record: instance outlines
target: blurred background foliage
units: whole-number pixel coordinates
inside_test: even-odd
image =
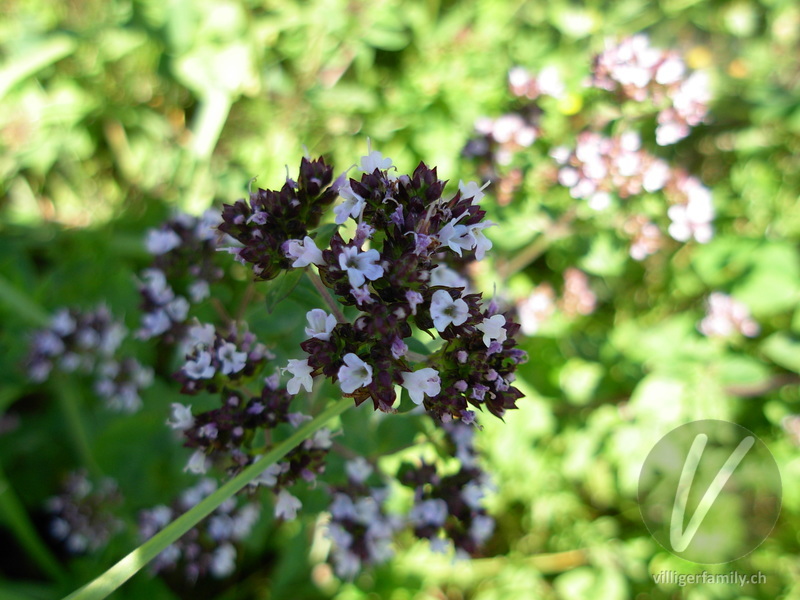
[[[558,308],[522,344],[531,355],[518,380],[527,397],[505,423],[488,422],[478,439],[498,491],[489,502],[499,525],[483,558],[465,563],[434,555],[420,543],[401,543],[396,560],[347,584],[332,577],[310,525],[261,523],[249,543],[242,577],[197,591],[141,573],[115,597],[476,599],[509,598],[800,598],[798,553],[800,502],[798,432],[800,352],[800,62],[800,8],[793,0],[550,2],[483,0],[378,1],[313,0],[286,2],[167,0],[58,2],[3,0],[0,24],[0,297],[0,411],[6,412],[0,442],[0,539],[6,549],[0,568],[0,598],[58,598],[89,580],[137,542],[132,531],[116,538],[99,555],[70,559],[47,537],[44,501],[57,492],[61,477],[93,455],[121,484],[130,523],[139,509],[161,503],[188,485],[190,477],[171,478],[187,458],[162,424],[177,391],[161,380],[145,394],[145,411],[127,416],[108,413],[91,402],[88,387],[69,379],[32,387],[22,368],[30,332],[60,306],[92,307],[104,301],[135,330],[138,299],[134,275],[148,263],[141,236],[177,208],[194,213],[242,197],[252,176],[262,188],[280,185],[287,162],[292,170],[304,152],[329,156],[340,172],[364,154],[366,138],[408,172],[422,159],[452,181],[480,178],[479,164],[462,154],[480,117],[495,118],[520,106],[508,89],[508,69],[557,67],[569,93],[540,105],[545,136],[498,169],[501,178],[517,167],[524,178],[501,204],[494,184],[482,203],[499,226],[488,231],[495,243],[494,255],[474,276],[511,306],[546,282],[559,291],[570,267],[584,271],[596,304],[585,315]],[[547,153],[556,145],[574,146],[575,136],[603,110],[596,91],[582,85],[605,40],[646,31],[653,46],[678,51],[691,68],[708,71],[713,89],[709,120],[673,146],[655,147],[651,122],[640,120],[643,140],[658,156],[698,177],[713,193],[715,236],[708,244],[669,242],[644,261],[634,261],[613,218],[626,210],[619,202],[606,212],[590,212],[547,173],[555,168]],[[701,418],[731,419],[755,431],[773,451],[784,478],[784,507],[773,535],[753,553],[734,563],[708,569],[766,573],[767,584],[748,586],[654,584],[651,574],[668,568],[697,573],[702,567],[676,559],[657,545],[642,524],[636,500],[637,472],[656,439],[679,424]],[[710,292],[726,292],[747,305],[761,329],[755,337],[706,338],[697,330]],[[254,313],[254,327],[302,328],[304,299],[272,320]],[[77,440],[69,419],[83,419],[87,437]],[[657,204],[665,228],[666,201],[656,195],[642,201]],[[137,357],[153,360],[154,349],[138,344]]]

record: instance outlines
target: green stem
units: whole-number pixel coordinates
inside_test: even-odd
[[[57,379],[55,381],[58,388],[56,392],[61,408],[64,414],[65,421],[74,445],[80,459],[93,475],[102,476],[103,472],[94,458],[88,436],[81,416],[77,398],[74,388],[68,382]]]
[[[338,323],[347,323],[348,321],[341,310],[341,308],[331,295],[328,289],[324,284],[319,276],[309,268],[306,270],[306,274],[314,287],[317,290],[331,310]]]
[[[63,581],[66,574],[46,545],[40,538],[28,516],[21,501],[9,483],[0,466],[0,518],[11,531],[21,546],[32,560],[38,565],[40,569],[54,580]]]
[[[8,61],[0,69],[0,99],[13,87],[42,69],[59,61],[72,53],[78,45],[76,39],[63,35],[54,35],[48,39]]]
[[[68,596],[63,600],[103,600],[157,556],[211,513],[224,502],[233,496],[258,476],[269,466],[281,459],[294,448],[312,435],[330,420],[339,415],[352,405],[352,400],[346,398],[334,403],[312,420],[301,426],[297,431],[235,477],[227,482],[191,509],[182,515],[90,583]]]
[[[571,209],[566,212],[556,221],[549,224],[541,234],[530,243],[527,247],[516,253],[514,257],[498,268],[501,275],[506,280],[529,265],[545,252],[556,241],[568,236],[572,233],[570,225],[575,216],[575,210]]]

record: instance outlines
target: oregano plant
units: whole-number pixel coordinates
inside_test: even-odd
[[[422,163],[410,174],[400,175],[390,159],[371,149],[356,166],[336,177],[324,159],[302,159],[296,180],[288,177],[280,190],[257,189],[244,199],[197,217],[179,214],[148,233],[145,242],[153,263],[138,275],[141,314],[135,338],[178,358],[172,381],[187,400],[162,403],[164,421],[187,450],[185,470],[198,480],[178,497],[139,513],[140,546],[98,578],[68,597],[77,600],[104,598],[147,564],[152,572],[177,572],[192,585],[204,577],[223,579],[236,572],[239,547],[267,505],[276,519],[293,520],[305,513],[301,490],[318,485],[329,497],[327,535],[331,542],[330,560],[337,575],[346,579],[391,557],[394,540],[404,531],[430,542],[431,549],[466,557],[479,555],[495,524],[481,501],[492,484],[481,466],[472,440],[483,418],[503,418],[523,395],[514,385],[516,367],[527,359],[514,340],[520,326],[493,301],[486,301],[470,279],[470,262],[483,259],[493,246],[485,231],[492,226],[481,207],[484,186],[460,182],[450,190],[434,169]],[[93,312],[62,309],[34,337],[28,363],[29,377],[40,382],[57,372],[84,372],[110,410],[133,413],[143,405],[140,395],[163,365],[144,366],[121,352],[127,332],[105,306]],[[448,465],[422,456],[387,469],[375,454],[364,456],[353,450],[361,431],[344,428],[336,417],[353,408],[376,411],[386,419],[412,418],[428,424],[420,426]],[[317,293],[316,306],[305,312],[304,338],[290,358],[278,359],[269,330],[249,323],[246,315],[265,313],[297,293],[303,276]],[[97,503],[88,488],[78,499],[61,501],[60,536],[80,548],[93,546],[92,512],[69,511],[69,502]],[[234,316],[222,300],[227,278],[250,279]],[[326,468],[333,454],[341,456],[345,472],[327,477]],[[404,490],[401,503],[391,499],[396,489]],[[347,176],[355,167],[361,176]]]

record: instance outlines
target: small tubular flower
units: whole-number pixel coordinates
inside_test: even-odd
[[[286,388],[289,394],[296,395],[299,391],[301,386],[308,392],[312,392],[313,380],[311,375],[313,368],[308,364],[308,360],[304,360],[290,359],[287,366],[281,371],[291,373],[294,377],[287,382]]]
[[[432,368],[424,368],[417,371],[411,372],[403,372],[401,376],[403,381],[402,386],[407,390],[412,401],[418,405],[422,403],[425,395],[432,397],[437,396],[441,390],[441,381],[438,372]]]
[[[296,268],[305,267],[311,264],[322,265],[324,262],[321,252],[311,237],[305,236],[302,241],[293,239],[289,240],[285,243],[285,251],[288,258],[295,258],[291,266]]]
[[[372,381],[372,376],[373,372],[372,367],[353,353],[348,353],[344,358],[344,365],[341,366],[338,372],[338,377],[341,388],[344,393],[353,393],[355,390],[370,384]]]
[[[354,289],[364,284],[366,279],[373,281],[384,275],[384,268],[376,263],[380,259],[380,255],[377,250],[371,249],[365,252],[360,252],[357,248],[349,247],[345,247],[339,257],[339,264],[341,268],[346,271],[351,285]]]
[[[469,308],[465,301],[460,298],[454,301],[448,292],[444,290],[437,290],[432,296],[430,313],[436,329],[442,333],[450,323],[457,326],[464,324],[469,315]]]
[[[308,325],[305,329],[305,333],[311,337],[325,341],[329,340],[332,332],[336,324],[336,319],[334,315],[326,313],[323,309],[313,309],[306,314]]]
[[[499,314],[491,317],[487,318],[481,323],[476,326],[477,329],[483,332],[483,341],[487,348],[490,346],[492,341],[496,341],[502,344],[507,338],[507,334],[504,328],[506,321],[505,317]]]

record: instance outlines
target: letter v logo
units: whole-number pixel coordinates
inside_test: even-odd
[[[734,471],[754,444],[756,439],[752,436],[743,438],[736,448],[720,469],[709,487],[703,495],[685,530],[683,526],[689,494],[702,456],[708,440],[708,436],[701,433],[696,436],[688,453],[681,474],[677,488],[670,525],[670,543],[676,552],[683,552],[693,540],[700,526]]]

